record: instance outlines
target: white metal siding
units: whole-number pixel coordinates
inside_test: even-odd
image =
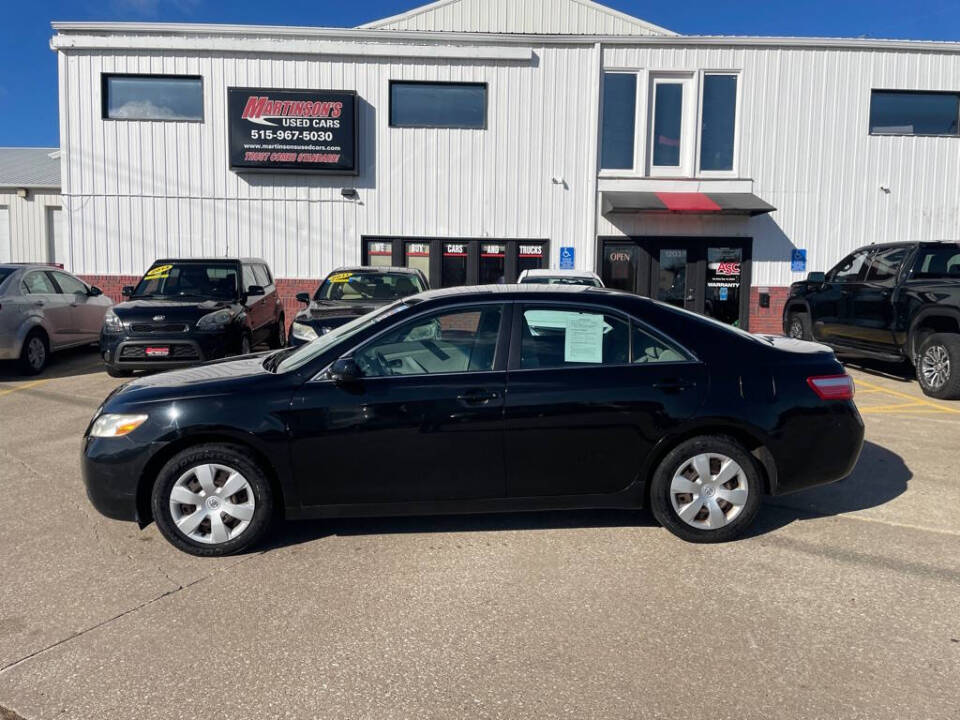
[[[555,255],[561,245],[576,245],[579,258],[589,258],[593,247],[599,57],[598,45],[536,48],[534,62],[331,59],[317,56],[185,55],[156,52],[101,55],[90,51],[62,54],[64,187],[74,271],[95,274],[139,274],[158,256],[251,255],[266,258],[279,278],[315,278],[339,265],[361,261],[360,236],[547,238]],[[256,174],[238,175],[227,168],[226,87],[356,89],[360,98],[359,177]],[[204,80],[204,123],[105,121],[100,117],[101,72],[201,74]],[[389,79],[485,81],[489,86],[487,130],[397,129],[387,126]],[[357,187],[360,202],[342,198],[343,187]],[[564,178],[568,187],[552,182]]]
[[[790,271],[790,252],[793,247],[808,249],[808,270],[826,270],[858,246],[876,242],[960,238],[960,138],[870,136],[867,130],[871,88],[960,90],[960,54],[840,49],[764,48],[651,48],[607,47],[604,52],[604,67],[652,70],[701,69],[742,70],[737,176],[753,179],[755,193],[778,208],[778,212],[747,221],[740,219],[687,219],[657,216],[603,219],[598,224],[598,234],[718,234],[754,236],[754,285],[785,286],[801,276]]]
[[[0,193],[0,206],[7,209],[0,212],[0,261],[21,262],[47,262],[47,207],[61,206],[61,196],[50,190],[30,190],[27,198],[19,198],[14,189],[2,189]],[[6,247],[4,243],[4,232],[8,233]],[[9,248],[6,255],[3,247]]]
[[[596,4],[582,0],[453,0],[442,2],[383,21],[371,23],[365,27],[398,30],[503,33],[605,35],[652,35],[671,34],[666,30]]]

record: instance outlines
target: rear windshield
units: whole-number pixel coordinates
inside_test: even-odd
[[[15,270],[14,268],[8,268],[0,267],[0,287],[2,287],[7,278],[12,275]]]
[[[523,284],[538,284],[568,286],[581,286],[600,287],[600,283],[595,279],[587,277],[559,277],[537,276],[528,277],[523,280]]]
[[[930,247],[921,247],[918,252],[916,261],[914,265],[913,278],[949,278],[960,279],[960,244],[946,244],[942,246]]]
[[[351,301],[362,302],[377,301],[388,302],[416,294],[425,290],[419,276],[405,273],[365,272],[361,271],[346,271],[330,274],[322,284],[315,295],[315,300]]]
[[[135,290],[134,297],[191,298],[216,299],[228,300],[238,297],[238,288],[237,265],[230,263],[158,263],[151,268],[140,281]]]

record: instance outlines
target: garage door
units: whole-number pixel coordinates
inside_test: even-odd
[[[0,262],[9,262],[12,260],[11,253],[11,239],[9,209],[7,206],[0,206]]]

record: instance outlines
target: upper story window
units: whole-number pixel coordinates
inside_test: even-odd
[[[942,92],[873,90],[871,94],[870,117],[870,133],[876,135],[913,135],[936,136],[960,136],[960,92]]]
[[[390,126],[405,128],[440,128],[485,129],[487,110],[487,85],[482,83],[413,82],[402,81],[390,81]]]
[[[604,73],[603,80],[602,134],[601,153],[601,169],[632,169],[634,165],[636,122],[636,103],[637,75],[633,73],[611,73]]]
[[[700,171],[732,171],[734,164],[734,154],[736,123],[738,77],[732,74],[706,74],[703,79],[702,102],[700,130]]]
[[[203,96],[202,79],[198,76],[124,75],[113,75],[105,74],[103,78],[102,90],[103,94],[102,115],[105,119],[134,120],[203,121]]]

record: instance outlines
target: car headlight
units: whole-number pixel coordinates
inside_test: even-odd
[[[318,335],[315,329],[309,325],[295,321],[292,326],[292,333],[295,338],[302,341],[309,342],[318,338]]]
[[[123,331],[123,323],[112,309],[108,309],[104,316],[103,329],[108,332],[113,333],[118,333]]]
[[[146,414],[138,415],[116,414],[104,414],[97,418],[90,431],[90,436],[99,438],[116,437],[121,437],[127,435],[145,422],[148,418]]]
[[[223,309],[208,314],[201,317],[197,323],[197,328],[202,329],[213,329],[220,328],[230,323],[235,315],[229,310]]]

